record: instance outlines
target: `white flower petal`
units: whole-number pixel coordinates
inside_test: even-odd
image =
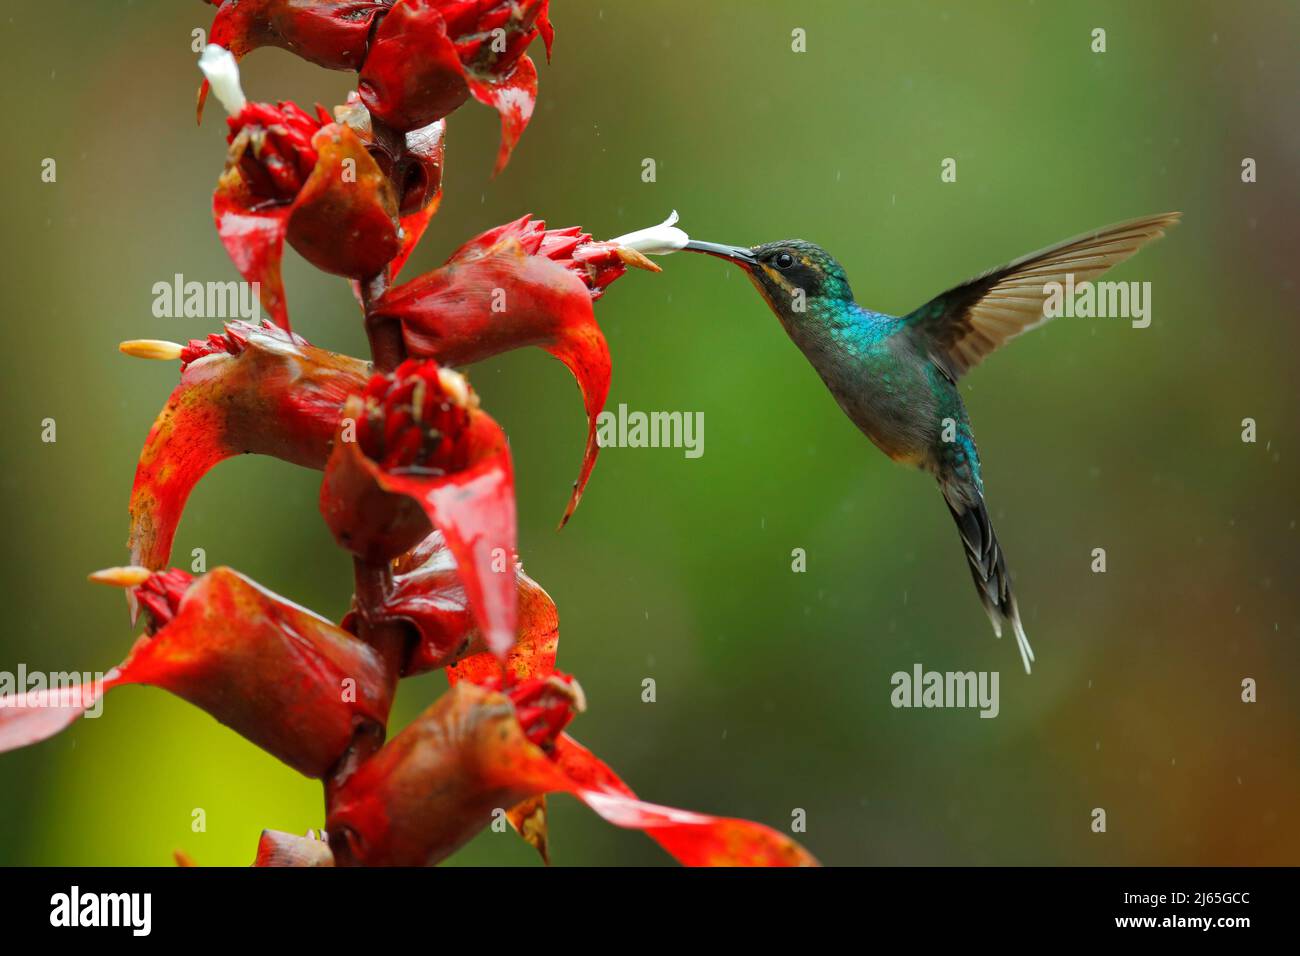
[[[653,255],[666,255],[677,251],[685,247],[689,240],[688,234],[674,225],[678,220],[678,214],[675,209],[668,219],[659,225],[635,231],[615,238],[609,241],[644,254]]]
[[[232,54],[224,48],[215,44],[208,44],[199,58],[198,65],[209,82],[212,92],[221,103],[227,113],[233,116],[242,111],[247,101],[240,85],[238,64]]]

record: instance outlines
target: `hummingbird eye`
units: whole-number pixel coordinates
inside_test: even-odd
[[[795,261],[794,256],[788,252],[781,252],[776,255],[773,261],[776,267],[783,270],[792,266]]]

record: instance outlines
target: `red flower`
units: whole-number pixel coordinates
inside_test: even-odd
[[[548,19],[548,0],[240,0],[227,0],[219,7],[210,32],[210,42],[230,50],[237,59],[262,46],[278,46],[326,68],[358,71],[361,97],[376,118],[399,133],[422,128],[450,114],[471,96],[496,110],[501,114],[503,134],[496,169],[502,169],[533,113],[537,90],[537,70],[524,50],[540,34],[549,55],[554,33]],[[209,86],[206,80],[198,95],[200,116]]]
[[[371,308],[371,317],[399,322],[408,353],[455,365],[468,364],[525,345],[538,345],[563,362],[575,376],[582,392],[590,426],[583,464],[561,524],[567,521],[578,504],[598,455],[596,424],[609,390],[611,365],[607,344],[595,318],[591,302],[630,265],[658,272],[658,267],[637,252],[615,244],[594,242],[577,228],[546,231],[545,222],[526,215],[473,238],[454,253],[442,267],[390,290]]]
[[[376,117],[399,131],[418,128],[450,114],[471,96],[498,111],[502,120],[502,140],[495,171],[503,169],[533,112],[537,91],[537,69],[523,51],[540,32],[549,53],[553,34],[547,17],[548,0],[397,0],[378,28],[360,74],[359,90],[363,101]]]
[[[321,512],[339,544],[368,561],[389,561],[414,547],[436,527],[455,559],[475,622],[489,649],[500,658],[515,644],[517,628],[515,565],[516,535],[513,471],[506,438],[499,425],[478,408],[478,400],[463,377],[430,361],[408,360],[392,373],[373,375],[363,394],[351,397],[345,405],[339,433],[326,466],[321,493]],[[348,436],[349,422],[355,426],[355,435]]]
[[[238,58],[259,47],[275,45],[327,69],[355,70],[360,68],[368,48],[369,36],[374,20],[387,12],[394,0],[244,0],[227,0],[213,4],[219,7],[209,32],[210,42],[228,49]]]
[[[449,666],[457,674],[477,681],[501,673],[501,663],[489,650],[475,622],[457,564],[440,531],[435,531],[417,546],[394,561],[392,585],[379,606],[369,611],[374,619],[382,621],[401,621],[413,629],[416,639],[403,668],[403,677]],[[521,677],[552,671],[558,643],[558,614],[554,603],[545,590],[516,565],[515,574],[519,621],[519,639],[507,654],[506,671]],[[341,623],[345,629],[354,630],[360,609],[354,607]]]
[[[419,241],[442,199],[445,155],[446,121],[440,119],[422,128],[400,133],[382,124],[374,124],[369,113],[355,91],[350,94],[346,105],[335,109],[337,119],[354,130],[383,172],[397,187],[401,230],[399,251],[389,264],[389,278],[395,277]]]
[[[569,792],[614,825],[643,830],[679,861],[690,866],[761,865],[815,865],[816,861],[791,839],[761,824],[688,812],[641,802],[603,763],[558,730],[582,701],[573,684],[553,678],[525,682],[506,693],[460,682],[365,763],[330,799],[327,827],[336,863],[358,865],[431,865],[445,858],[491,822],[495,812],[548,792]]]
[[[273,179],[272,168],[257,155],[255,143],[273,141],[266,127],[241,126],[233,141],[227,165],[214,194],[213,209],[219,237],[244,280],[259,283],[262,303],[278,326],[289,327],[280,267],[285,240],[322,271],[362,280],[381,272],[401,251],[396,191],[350,127],[333,123],[318,128],[308,144],[315,160],[303,180],[302,151],[295,155],[298,165],[280,164],[280,182]],[[263,191],[268,181],[284,187],[297,183],[298,191],[286,199],[282,194],[268,195]],[[245,168],[259,169],[260,175],[252,180]],[[264,113],[264,105],[251,116],[254,121]]]
[[[22,700],[0,698],[0,751],[23,746],[53,735],[92,707],[111,688],[129,683],[159,686],[191,702],[307,777],[324,778],[361,734],[382,739],[395,684],[376,651],[337,626],[269,592],[224,566],[186,584],[184,571],[148,576],[147,569],[114,569],[98,577],[111,583],[142,584],[138,600],[158,616],[149,623],[152,634],[141,638],[123,663],[105,675],[101,686],[82,686],[54,695],[24,695]]]
[[[303,257],[323,271],[355,279],[367,279],[381,273],[401,250],[398,193],[352,128],[332,121],[318,106],[315,118],[289,102],[276,105],[247,102],[239,85],[238,71],[228,50],[209,45],[199,62],[228,112],[228,157],[213,198],[214,216],[221,241],[244,279],[259,284],[262,303],[278,326],[289,328],[280,266],[286,238]]]
[[[149,347],[151,355],[182,358],[181,380],[151,428],[139,460],[130,500],[130,563],[156,570],[168,564],[174,534],[191,490],[214,464],[243,452],[268,455],[310,468],[323,469],[345,398],[365,385],[369,366],[360,360],[312,347],[301,336],[273,327],[231,322],[224,334],[193,341],[183,348],[165,343],[123,343],[123,350],[136,354]]]

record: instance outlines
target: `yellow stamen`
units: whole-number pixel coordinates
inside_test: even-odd
[[[127,340],[119,344],[119,352],[134,357],[155,360],[176,360],[180,358],[184,347],[177,343],[165,340],[148,339]]]
[[[142,584],[150,578],[153,572],[146,568],[139,566],[123,566],[103,569],[90,574],[88,578],[91,582],[126,588],[134,587]]]
[[[652,272],[662,272],[661,268],[641,252],[624,246],[619,246],[615,249],[619,257],[626,265]]]

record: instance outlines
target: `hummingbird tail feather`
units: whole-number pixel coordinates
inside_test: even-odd
[[[997,539],[981,492],[974,485],[964,481],[940,481],[940,487],[961,536],[971,573],[981,601],[989,616],[996,636],[1001,638],[1004,625],[1009,623],[1015,635],[1026,673],[1030,673],[1034,655],[1023,627],[1016,600],[1011,589],[1011,581],[1004,554]]]

